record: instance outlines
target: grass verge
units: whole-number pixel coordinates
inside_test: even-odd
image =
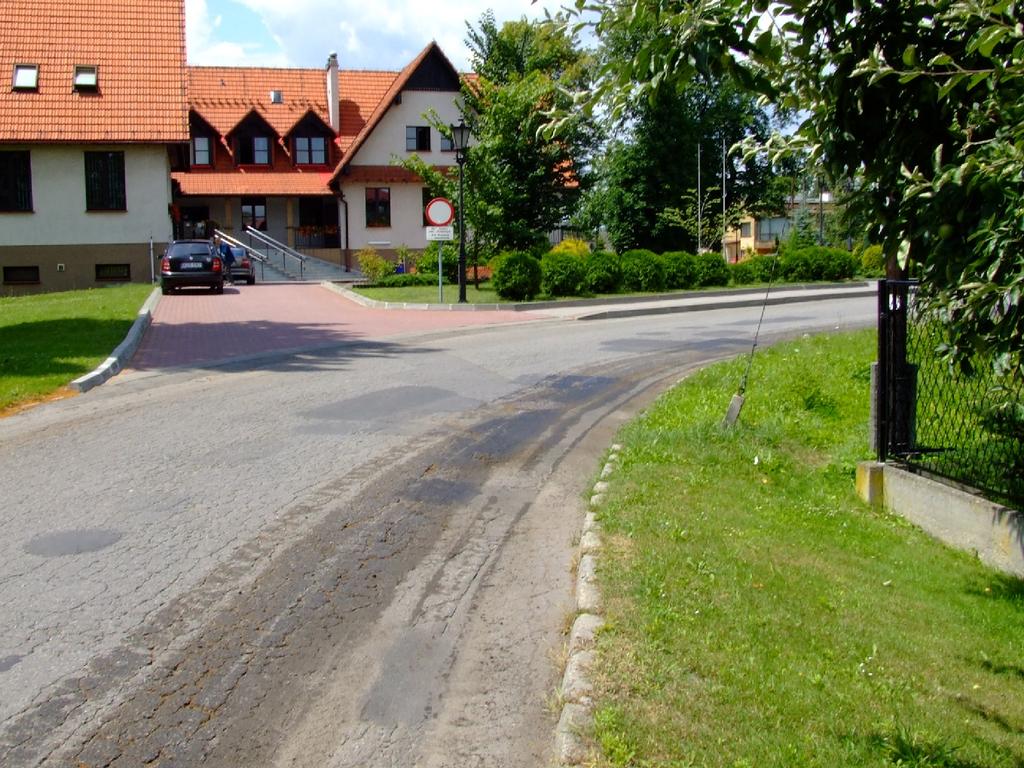
[[[853,468],[866,454],[869,364],[873,356],[874,332],[804,339],[761,351],[755,361],[744,409],[735,429],[725,432],[719,426],[746,361],[739,360],[705,369],[670,392],[621,434],[622,462],[601,515],[606,541],[600,571],[609,627],[600,634],[594,731],[602,750],[599,766],[947,766],[1024,766],[1024,582],[987,569],[974,558],[941,545],[902,520],[864,506],[854,494]]]
[[[430,286],[377,287],[355,286],[354,290],[369,298],[380,301],[399,303],[432,304],[438,303],[438,289],[436,285]],[[488,282],[482,283],[478,289],[471,282],[467,284],[467,302],[474,304],[485,304],[508,303],[505,299],[500,298]],[[444,304],[453,304],[458,302],[458,286],[445,284],[443,289]]]
[[[101,363],[125,337],[143,303],[152,290],[152,285],[133,285],[17,297],[0,297],[0,411],[22,404],[44,398]]]

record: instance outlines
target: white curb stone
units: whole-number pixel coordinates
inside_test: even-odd
[[[560,765],[580,765],[588,756],[588,751],[584,737],[589,734],[591,723],[591,716],[589,708],[579,704],[569,703],[564,706],[556,730],[556,751]]]
[[[591,702],[592,686],[589,679],[589,670],[592,666],[594,661],[594,651],[584,650],[571,655],[567,664],[562,683],[562,696],[565,701],[589,705]]]
[[[595,642],[596,632],[605,625],[604,619],[600,616],[592,614],[580,614],[575,620],[570,634],[569,649],[570,654],[580,651],[593,649]]]

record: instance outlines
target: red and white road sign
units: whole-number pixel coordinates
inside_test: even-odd
[[[425,216],[429,225],[436,227],[443,227],[450,224],[454,218],[455,210],[451,201],[445,198],[438,197],[431,200],[427,203],[425,210]]]

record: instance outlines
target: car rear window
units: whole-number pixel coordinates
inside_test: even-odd
[[[210,246],[203,243],[172,243],[168,250],[168,257],[207,256],[210,254]]]

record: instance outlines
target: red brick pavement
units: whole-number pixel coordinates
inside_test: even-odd
[[[537,314],[507,311],[449,311],[386,310],[366,308],[318,285],[255,285],[251,286],[226,286],[224,295],[215,295],[202,290],[182,292],[162,297],[153,315],[153,321],[128,367],[135,370],[147,370],[219,361],[241,356],[356,340],[382,339],[412,332],[525,321],[540,318]]]

